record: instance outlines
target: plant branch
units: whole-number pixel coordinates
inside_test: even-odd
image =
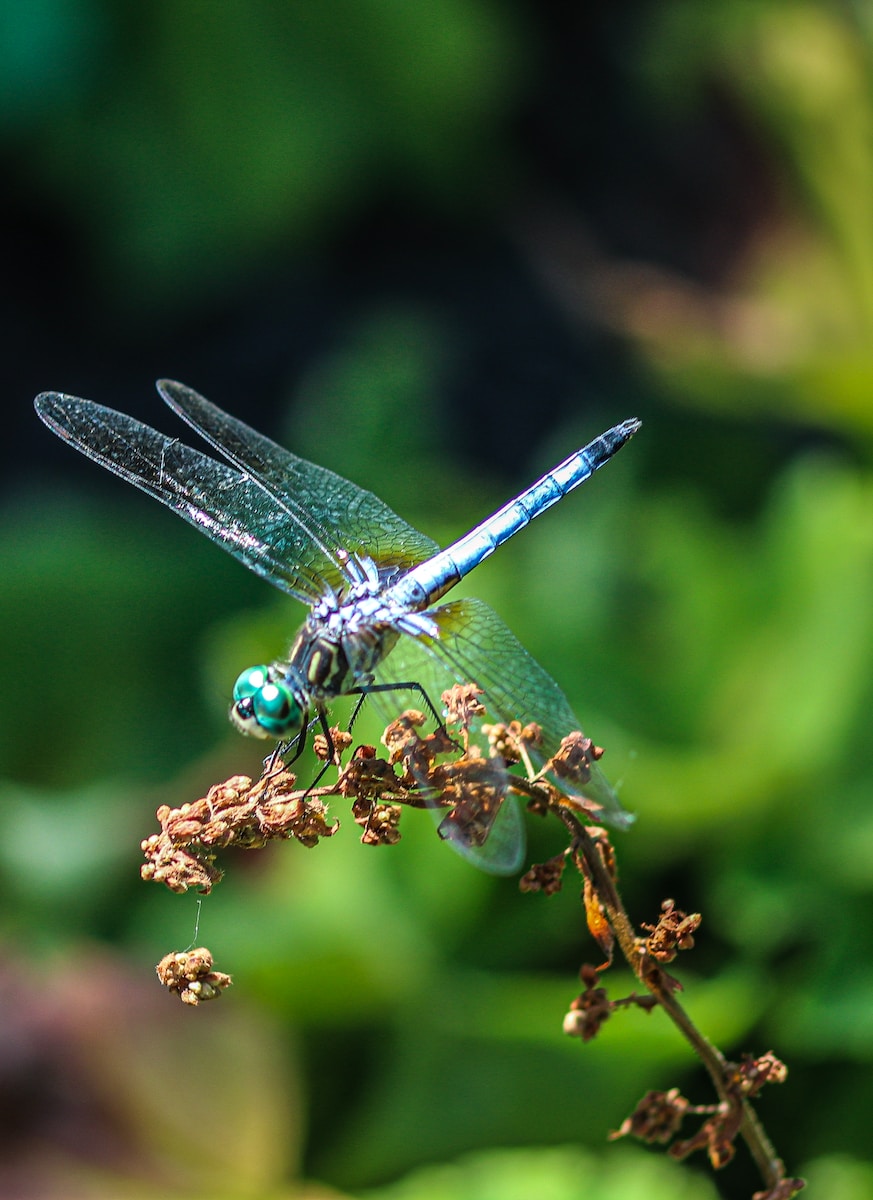
[[[604,861],[601,846],[575,814],[564,806],[553,806],[553,810],[571,834],[573,849],[581,854],[601,905],[625,959],[639,981],[655,998],[691,1046],[701,1061],[725,1110],[739,1109],[739,1134],[746,1144],[768,1188],[775,1189],[786,1182],[785,1169],[747,1096],[742,1094],[738,1086],[737,1068],[701,1033],[676,997],[676,984],[646,949],[646,940],[636,935],[615,885],[615,880]]]

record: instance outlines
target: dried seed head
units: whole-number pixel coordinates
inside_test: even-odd
[[[231,976],[213,970],[213,958],[207,948],[200,948],[166,955],[155,968],[161,982],[169,991],[177,994],[183,1003],[196,1006],[204,1001],[217,998],[232,982]]]

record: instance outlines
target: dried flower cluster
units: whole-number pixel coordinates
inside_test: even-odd
[[[156,811],[162,833],[152,835],[140,843],[147,863],[140,869],[143,880],[163,883],[174,892],[182,893],[193,887],[207,894],[223,874],[215,865],[216,850],[234,846],[247,849],[259,848],[272,839],[295,839],[305,846],[314,847],[321,838],[332,836],[340,826],[338,822],[328,823],[324,802],[296,788],[295,776],[278,760],[255,783],[247,776],[235,776],[209,789],[205,797],[176,809],[163,805]]]
[[[662,1009],[688,1040],[708,1071],[717,1095],[717,1104],[694,1106],[675,1089],[648,1093],[612,1137],[632,1136],[666,1146],[677,1160],[701,1149],[718,1170],[734,1156],[737,1138],[747,1143],[767,1187],[753,1200],[788,1200],[803,1188],[803,1180],[788,1178],[750,1104],[766,1084],[784,1082],[787,1068],[770,1053],[732,1065],[699,1032],[676,999],[682,985],[663,968],[681,952],[693,948],[701,914],[684,914],[671,899],[663,902],[657,923],[635,931],[618,895],[615,850],[598,820],[599,806],[561,789],[564,779],[583,784],[603,752],[579,732],[565,738],[555,756],[535,770],[541,736],[538,726],[515,723],[486,725],[478,687],[463,684],[445,693],[446,723],[424,735],[425,715],[407,710],[384,731],[385,758],[372,746],[357,746],[344,767],[341,758],[352,742],[349,734],[336,728],[314,738],[316,755],[339,771],[335,784],[300,789],[294,776],[275,755],[258,781],[236,775],[192,804],[157,810],[162,831],[141,843],[147,861],[141,875],[181,893],[192,887],[206,893],[221,877],[215,853],[228,847],[257,848],[274,839],[294,839],[309,848],[336,833],[340,822],[327,819],[326,797],[335,795],[349,802],[363,845],[395,845],[400,839],[400,818],[405,807],[443,809],[440,833],[474,847],[484,845],[503,801],[511,791],[525,798],[529,811],[558,818],[570,837],[563,852],[530,868],[519,881],[522,891],[549,896],[561,889],[569,865],[581,875],[583,907],[588,927],[605,959],[599,966],[585,965],[579,971],[583,987],[564,1018],[564,1032],[587,1043],[620,1008]],[[163,983],[189,1005],[217,997],[231,977],[213,971],[210,952],[200,949],[166,956],[157,969]],[[617,947],[646,991],[610,1000],[604,981]],[[703,1118],[695,1132],[681,1140],[680,1127],[689,1117]]]
[[[231,985],[231,976],[214,970],[212,955],[206,948],[199,948],[166,955],[156,967],[156,972],[162,984],[171,992],[178,994],[183,1003],[193,1006],[219,997],[224,989]]]
[[[666,1092],[650,1091],[617,1131],[611,1135],[612,1139],[630,1135],[647,1142],[669,1145],[669,1155],[676,1159],[683,1159],[696,1150],[705,1150],[714,1169],[721,1169],[734,1157],[736,1139],[741,1131],[746,1114],[741,1099],[756,1094],[767,1083],[782,1083],[788,1074],[786,1068],[771,1052],[756,1059],[748,1058],[738,1065],[726,1065],[727,1096],[723,1101],[714,1105],[692,1105],[675,1087]],[[767,1190],[755,1193],[753,1200],[789,1200],[805,1187],[802,1180],[782,1176]],[[697,1115],[706,1118],[692,1136],[682,1140],[675,1140],[686,1117]]]
[[[674,901],[668,899],[663,902],[661,916],[656,927],[643,923],[642,927],[650,931],[650,936],[644,940],[646,952],[659,962],[664,963],[672,961],[680,950],[688,950],[694,947],[694,935],[703,919],[700,914],[686,915],[676,908]]]

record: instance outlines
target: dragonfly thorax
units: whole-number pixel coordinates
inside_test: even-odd
[[[234,688],[231,720],[242,732],[256,736],[286,738],[295,736],[302,728],[310,712],[323,710],[329,702],[338,696],[361,690],[373,681],[373,671],[396,643],[400,635],[393,612],[367,589],[355,588],[357,594],[343,602],[336,596],[327,597],[314,608],[292,644],[287,660],[249,669],[240,675]]]

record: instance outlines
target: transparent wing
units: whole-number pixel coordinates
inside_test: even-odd
[[[39,416],[52,431],[98,463],[160,501],[275,586],[309,604],[353,577],[348,570],[349,554],[357,551],[371,555],[388,578],[399,568],[427,557],[437,550],[436,544],[407,524],[377,498],[331,472],[290,454],[179,384],[161,384],[162,394],[176,411],[220,450],[223,436],[229,444],[225,455],[242,470],[218,461],[126,415],[84,399],[53,392],[40,394],[34,405]]]
[[[463,827],[450,825],[444,818],[440,821],[441,836],[459,855],[481,870],[494,875],[514,875],[520,870],[526,851],[527,838],[523,814],[517,798],[509,794],[503,799],[493,820],[486,841],[481,846],[470,838]]]
[[[560,687],[525,649],[498,615],[482,601],[468,598],[445,604],[427,613],[440,627],[439,639],[420,638],[420,643],[431,655],[447,664],[457,681],[474,681],[483,691],[490,720],[534,722],[542,728],[543,740],[534,757],[540,766],[557,751],[563,738],[581,727]],[[584,785],[578,784],[571,790],[601,805],[604,819],[619,828],[628,828],[634,817],[623,809],[612,787],[597,764],[592,764],[590,781]],[[393,651],[386,660],[387,670],[393,670]],[[567,791],[567,779],[561,779],[561,787]]]
[[[359,554],[373,559],[385,580],[433,555],[440,549],[435,542],[404,521],[375,495],[327,469],[300,458],[228,414],[183,384],[161,379],[157,389],[170,407],[229,461],[259,484],[277,512],[282,514],[282,523],[294,527],[286,536],[296,540],[295,559],[335,588],[352,578],[347,569],[348,554]]]
[[[95,461],[164,504],[259,575],[307,604],[324,592],[309,541],[296,525],[288,522],[255,480],[127,416],[84,399],[58,393],[43,393],[34,402],[38,415],[51,430]]]

